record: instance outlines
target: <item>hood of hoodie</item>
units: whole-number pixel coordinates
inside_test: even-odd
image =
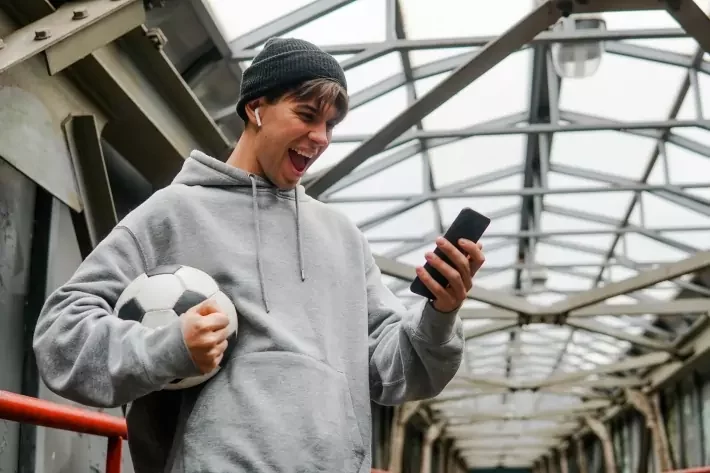
[[[252,214],[257,245],[256,250],[257,268],[261,290],[261,294],[266,312],[270,312],[269,298],[263,271],[263,246],[260,227],[260,210],[257,196],[260,190],[267,190],[283,198],[294,200],[296,210],[294,223],[297,236],[297,248],[301,282],[306,280],[306,271],[302,248],[303,244],[299,202],[306,199],[311,199],[307,195],[303,186],[299,184],[294,190],[283,190],[278,188],[271,182],[259,176],[227,164],[196,150],[191,153],[174,179],[172,184],[180,184],[188,186],[223,187],[235,192],[251,193]]]
[[[299,184],[294,190],[281,190],[269,181],[259,176],[227,164],[199,151],[192,151],[190,155],[185,161],[181,169],[175,177],[172,183],[190,186],[225,187],[233,187],[237,191],[241,189],[251,192],[252,188],[267,189],[281,196],[293,198],[299,197],[302,201],[306,196],[304,187]]]

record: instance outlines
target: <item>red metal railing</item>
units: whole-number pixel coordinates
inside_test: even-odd
[[[127,428],[125,419],[110,415],[70,406],[63,405],[44,400],[8,392],[0,390],[0,419],[87,434],[108,437],[108,444],[105,473],[120,473],[121,469],[122,441],[127,438]],[[373,469],[371,473],[388,473],[382,470]]]
[[[105,473],[120,473],[121,469],[122,441],[127,438],[127,427],[124,419],[118,417],[34,398],[4,391],[0,391],[0,419],[82,433],[108,437],[108,444]]]

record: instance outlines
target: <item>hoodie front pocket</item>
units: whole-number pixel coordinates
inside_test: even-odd
[[[189,471],[195,473],[220,471],[279,472],[322,472],[354,473],[359,471],[365,451],[354,410],[347,381],[343,374],[310,357],[294,353],[270,351],[247,354],[233,359],[228,370],[224,370],[206,384],[191,414],[185,435],[185,464]]]

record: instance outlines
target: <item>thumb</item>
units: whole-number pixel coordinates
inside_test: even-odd
[[[206,300],[202,302],[197,306],[196,311],[199,315],[205,316],[220,311],[219,307],[217,305],[214,300],[210,299],[206,299]]]

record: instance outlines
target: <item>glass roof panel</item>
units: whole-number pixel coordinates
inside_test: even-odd
[[[477,180],[474,191],[481,191],[486,189],[483,185],[489,185],[501,178],[508,178],[522,171],[525,141],[521,135],[511,135],[507,136],[482,136],[467,138],[428,150],[431,158],[433,179],[436,187],[441,188],[475,176]],[[499,174],[505,170],[510,170],[510,173]]]
[[[560,93],[560,109],[573,111],[611,120],[641,121],[660,120],[666,119],[685,73],[685,69],[649,61],[610,54],[604,54],[598,69],[593,75],[582,80],[564,80]]]
[[[607,29],[611,30],[628,29],[657,29],[666,28],[673,29],[678,28],[678,23],[666,12],[662,10],[656,10],[654,11],[614,12],[606,12],[602,15],[606,22]],[[697,45],[694,40],[687,38],[672,38],[670,39],[639,39],[625,40],[625,42],[650,47],[681,53],[690,54],[694,52]]]
[[[380,81],[403,72],[401,58],[399,53],[392,52],[355,67],[347,69],[345,73],[347,82],[349,95],[352,96],[363,90],[367,89]]]
[[[336,44],[346,44],[383,41],[387,38],[386,19],[385,9],[386,3],[379,0],[356,0],[328,14],[316,19],[289,33],[289,34],[321,45]],[[352,25],[357,25],[356,29]]]
[[[640,179],[649,160],[651,153],[656,145],[657,141],[653,139],[614,131],[595,131],[593,132],[570,132],[556,134],[552,145],[551,156],[551,165],[554,170],[556,166],[572,166],[602,173],[615,175],[627,179]],[[559,168],[556,172],[562,172]]]
[[[434,111],[424,119],[424,125],[431,129],[454,129],[463,128],[504,116],[524,111],[527,106],[529,92],[525,75],[522,71],[528,70],[532,56],[530,50],[526,49],[511,54]],[[441,82],[447,74],[441,74],[436,76],[418,81],[417,91],[420,96]]]
[[[224,39],[228,42],[242,35],[260,27],[281,16],[294,11],[310,3],[313,0],[270,0],[270,8],[266,8],[258,2],[244,3],[231,0],[209,0],[205,2],[211,11],[212,16],[217,24]]]
[[[341,141],[345,139],[340,137],[351,135],[369,135],[374,133],[391,120],[395,115],[404,111],[408,103],[405,89],[400,87],[365,104],[355,109],[350,111],[343,121],[337,126],[333,132],[334,141]]]
[[[460,0],[439,0],[435,3],[428,0],[406,0],[401,3],[407,36],[413,39],[428,39],[445,37],[469,37],[474,31],[476,36],[493,35],[499,35],[508,29],[531,11],[532,2],[519,1],[508,4],[491,3],[482,8],[474,2],[460,2]]]

